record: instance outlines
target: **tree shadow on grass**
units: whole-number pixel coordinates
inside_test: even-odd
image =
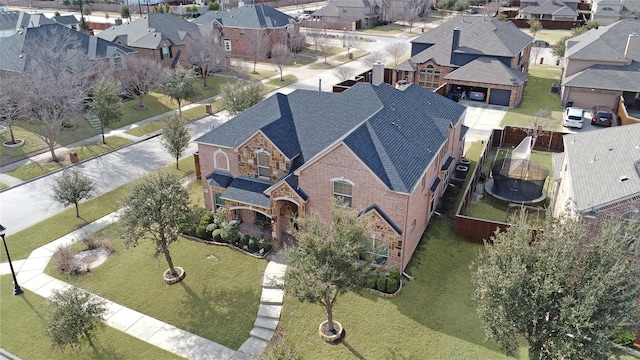
[[[346,330],[343,330],[343,336],[340,342],[341,346],[342,345],[350,351],[354,356],[356,358],[360,360],[366,360],[366,358],[350,345],[346,340],[347,334]]]
[[[27,305],[33,312],[33,313],[37,315],[39,319],[43,321],[43,323],[47,321],[47,320],[37,308],[33,306],[33,305],[29,300],[28,298],[33,294],[29,292],[24,292],[20,297]]]

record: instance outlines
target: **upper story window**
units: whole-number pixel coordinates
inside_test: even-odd
[[[244,36],[245,34],[245,30],[244,28],[240,28],[239,30],[239,34],[240,36]]]
[[[435,89],[439,86],[440,78],[440,70],[436,69],[433,65],[428,65],[425,69],[421,69],[419,73],[418,84],[423,87],[431,89]]]
[[[118,70],[123,68],[122,60],[122,57],[120,53],[116,52],[115,54],[114,52],[113,59],[114,69]]]
[[[333,180],[333,196],[339,200],[342,203],[350,207],[352,206],[352,189],[354,184],[352,182],[345,180]]]
[[[225,170],[229,171],[229,160],[227,155],[221,150],[219,149],[215,151],[213,157],[214,163],[214,168],[219,169]]]
[[[225,39],[224,41],[224,45],[225,51],[232,51],[231,40],[229,39]]]
[[[260,177],[270,177],[271,172],[270,165],[271,158],[269,154],[265,151],[261,151],[257,153],[257,157],[258,175]]]
[[[170,50],[169,46],[163,46],[161,49],[161,58],[162,60],[169,59],[171,56]]]

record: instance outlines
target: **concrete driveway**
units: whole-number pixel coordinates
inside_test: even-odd
[[[470,100],[461,100],[460,104],[465,105],[467,109],[464,125],[470,128],[466,135],[466,144],[480,140],[487,140],[493,130],[494,129],[499,128],[508,108],[503,106],[490,105]]]

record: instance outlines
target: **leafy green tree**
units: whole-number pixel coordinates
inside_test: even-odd
[[[175,115],[167,116],[163,121],[161,140],[161,143],[166,150],[176,159],[176,169],[179,169],[179,159],[189,145],[191,137],[183,119],[179,116]]]
[[[126,230],[125,246],[137,245],[139,240],[148,236],[155,242],[155,258],[163,254],[168,264],[170,273],[174,277],[179,276],[173,263],[169,249],[169,245],[177,240],[180,233],[180,227],[188,219],[191,212],[190,207],[189,193],[182,186],[179,179],[173,174],[161,172],[133,186],[131,191],[124,201],[124,209],[120,220]]]
[[[296,220],[296,225],[293,229],[293,236],[299,241],[299,246],[290,246],[285,249],[289,265],[285,278],[285,290],[300,301],[305,301],[323,306],[326,313],[329,328],[331,332],[335,333],[333,318],[333,308],[340,296],[348,291],[359,288],[373,270],[372,266],[373,256],[368,247],[370,225],[366,220],[357,216],[355,212],[333,199],[331,205],[331,220],[325,222],[317,212]]]
[[[178,65],[174,70],[167,70],[167,73],[165,77],[165,83],[161,86],[166,95],[172,99],[177,103],[180,115],[182,117],[181,106],[182,101],[195,99],[200,93],[195,84],[195,80],[199,77],[193,70]]]
[[[127,19],[131,20],[130,11],[129,7],[126,5],[122,5],[120,9],[120,14],[123,19],[129,18]]]
[[[100,121],[102,139],[102,143],[106,144],[104,132],[105,127],[106,127],[121,120],[123,116],[123,113],[117,85],[114,81],[99,80],[95,85],[92,91],[93,94],[89,105],[88,112],[98,117]]]
[[[102,321],[107,312],[105,301],[85,291],[75,287],[71,287],[64,290],[54,290],[48,301],[49,305],[53,308],[53,312],[51,313],[45,333],[50,339],[53,348],[58,348],[63,351],[69,346],[74,349],[79,348],[83,341],[87,341],[89,345],[93,347],[92,339],[96,331],[104,326]]]
[[[529,30],[532,36],[535,37],[537,33],[541,31],[543,29],[543,25],[542,24],[539,20],[535,19],[532,19],[528,21],[529,26]]]
[[[215,11],[219,10],[220,6],[220,5],[217,1],[215,2],[209,2],[208,5],[208,10],[211,11]]]
[[[60,176],[56,178],[52,188],[53,193],[52,198],[66,207],[71,204],[74,204],[76,212],[76,217],[80,218],[78,205],[81,200],[90,198],[95,188],[95,182],[90,178],[84,175],[77,170],[76,169],[63,171]]]
[[[571,31],[570,35],[567,35],[558,40],[553,46],[551,50],[552,51],[552,55],[558,59],[563,59],[565,54],[566,48],[566,41],[572,38],[587,32],[589,28],[585,26],[574,28]]]
[[[508,354],[513,354],[522,337],[529,343],[529,359],[608,359],[614,351],[610,340],[620,328],[636,331],[640,319],[638,305],[640,291],[637,282],[640,275],[640,265],[635,256],[640,244],[640,223],[620,220],[608,222],[598,234],[587,233],[581,219],[567,216],[547,219],[541,227],[530,226],[523,214],[517,223],[505,232],[494,235],[478,258],[478,268],[474,275],[475,293],[479,313],[485,324],[487,338],[497,342]]]
[[[504,13],[499,13],[494,17],[498,20],[502,22],[507,22],[508,18],[507,17]]]
[[[263,100],[264,96],[262,93],[263,86],[260,82],[254,81],[248,82],[235,82],[224,85],[221,89],[221,108],[228,111],[233,115],[238,114],[258,103]]]

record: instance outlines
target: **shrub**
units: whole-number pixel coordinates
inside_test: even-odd
[[[248,242],[248,246],[250,250],[254,251],[258,249],[258,241],[254,238],[250,238]]]
[[[388,277],[394,279],[398,282],[399,282],[401,278],[401,274],[400,271],[396,270],[392,270],[388,272]]]
[[[635,340],[636,337],[633,331],[623,328],[617,328],[615,331],[613,338],[613,342],[620,345],[625,346],[631,346]]]
[[[387,278],[385,277],[379,277],[377,280],[376,285],[377,289],[381,291],[385,291],[386,289]]]
[[[225,222],[222,227],[223,231],[221,235],[225,242],[231,243],[237,240],[239,236],[239,226],[237,222],[233,220],[231,221]]]
[[[399,284],[398,280],[397,280],[393,278],[388,278],[386,284],[386,292],[390,294],[394,293],[398,290]]]
[[[248,245],[250,238],[250,236],[248,235],[242,235],[242,238],[241,236],[240,241],[241,245]]]
[[[90,235],[88,235],[81,240],[87,250],[99,249],[101,246],[101,242]]]
[[[212,223],[213,223],[213,213],[209,211],[208,211],[202,216],[201,217],[198,226],[196,230],[196,236],[203,239],[207,239],[210,238],[210,234],[207,230],[207,226]]]
[[[57,267],[61,272],[70,274],[74,274],[79,272],[79,265],[73,258],[74,254],[69,246],[64,247],[60,246],[56,250],[53,255]]]
[[[220,6],[221,5],[217,2],[209,2],[208,5],[208,10],[211,11],[215,11],[219,10]]]
[[[212,231],[212,237],[214,241],[220,242],[224,242],[224,240],[221,235],[223,230],[218,228]]]
[[[194,207],[191,211],[190,216],[186,219],[184,223],[180,225],[180,232],[189,235],[193,236],[197,236],[196,232],[199,225],[199,223],[202,218],[208,211],[203,207]]]
[[[376,287],[377,277],[373,276],[371,276],[366,279],[366,288],[375,289]]]

